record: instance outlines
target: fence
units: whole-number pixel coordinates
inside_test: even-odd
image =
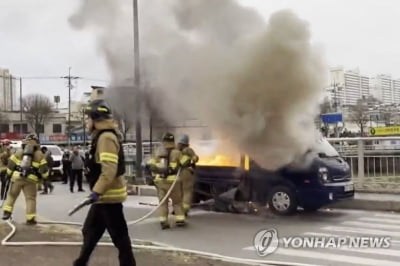
[[[367,137],[365,138],[330,138],[328,140],[349,164],[351,169],[354,182],[355,182],[356,190],[360,191],[375,192],[383,192],[400,193],[400,147],[398,144],[400,137]]]
[[[136,182],[143,182],[143,180],[138,180],[135,178],[136,174],[136,144],[134,143],[124,143],[123,146],[125,158],[125,175],[127,178],[129,182],[133,182],[133,179],[136,179]],[[159,142],[152,142],[151,144],[148,142],[144,142],[142,146],[142,161],[145,162],[149,160],[152,152],[160,145]]]

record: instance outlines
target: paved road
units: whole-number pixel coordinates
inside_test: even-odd
[[[338,210],[323,210],[313,214],[300,213],[290,217],[279,217],[269,214],[261,216],[208,212],[203,210],[194,210],[189,220],[189,225],[186,229],[175,228],[165,231],[160,230],[157,218],[154,216],[140,224],[129,226],[133,238],[148,240],[182,248],[194,249],[229,256],[261,260],[293,262],[317,265],[400,265],[400,214],[336,209]],[[318,249],[292,249],[280,247],[272,254],[262,258],[257,255],[253,247],[253,239],[258,230],[276,228],[280,239],[286,236],[332,236],[341,237],[350,236],[354,237],[377,236],[391,236],[391,247],[386,249],[348,249],[344,248]],[[65,186],[58,184],[53,195],[39,196],[38,206],[39,212],[43,217],[53,220],[64,220],[82,222],[86,213],[87,208],[71,218],[66,215],[67,211],[84,197],[87,193],[79,193],[70,194]],[[126,218],[131,221],[139,218],[153,208],[137,204],[139,201],[150,202],[156,202],[155,198],[131,196],[125,206]],[[18,221],[23,221],[22,200],[19,200],[14,218]]]

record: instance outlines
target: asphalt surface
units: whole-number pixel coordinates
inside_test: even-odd
[[[291,262],[315,265],[400,265],[400,214],[395,213],[351,210],[327,209],[312,213],[299,213],[289,217],[279,217],[268,213],[261,215],[252,215],[221,213],[217,213],[199,209],[193,209],[186,228],[177,228],[173,227],[169,230],[161,231],[156,214],[139,224],[129,226],[131,238],[157,242],[176,247],[214,253],[227,256],[269,261]],[[350,248],[345,246],[328,248],[284,248],[281,241],[278,248],[275,252],[264,257],[257,256],[254,246],[254,237],[261,229],[277,229],[279,239],[287,237],[322,237],[326,236],[341,237],[352,237],[353,241],[357,237],[390,237],[390,248]],[[68,210],[85,197],[89,193],[69,193],[68,186],[56,183],[56,188],[52,195],[39,195],[38,206],[39,219],[63,221],[83,222],[88,208],[82,210],[70,218],[67,214]],[[150,197],[144,197],[130,196],[125,205],[125,214],[128,221],[132,221],[141,217],[150,211],[153,207],[139,204],[139,202],[156,203],[157,199]],[[19,197],[13,219],[18,222],[24,222],[24,206],[23,197]]]

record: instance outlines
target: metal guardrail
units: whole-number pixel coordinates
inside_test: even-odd
[[[350,165],[354,182],[358,191],[400,193],[400,145],[396,144],[400,141],[400,137],[360,137],[358,138],[329,138],[327,139],[335,148],[339,153]],[[394,142],[394,145],[388,144],[388,142]]]

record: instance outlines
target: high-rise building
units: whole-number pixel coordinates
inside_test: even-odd
[[[398,80],[393,80],[392,86],[393,88],[393,97],[394,103],[400,103],[400,79],[396,79]]]
[[[334,102],[337,102],[339,106],[348,105],[355,105],[359,99],[370,96],[370,82],[369,77],[361,74],[359,70],[345,70],[341,67],[337,68],[332,68],[330,72],[331,86],[329,89],[331,93],[331,96]]]
[[[16,104],[16,83],[17,81],[12,76],[9,70],[7,69],[1,69],[0,67],[0,110],[7,111],[12,111],[16,109],[15,102]]]
[[[392,80],[392,76],[387,74],[381,74],[371,78],[371,83],[370,85],[372,89],[374,97],[375,97],[384,104],[387,104],[400,103],[400,101],[395,99],[400,97],[400,90],[399,81],[396,82],[396,83]]]

